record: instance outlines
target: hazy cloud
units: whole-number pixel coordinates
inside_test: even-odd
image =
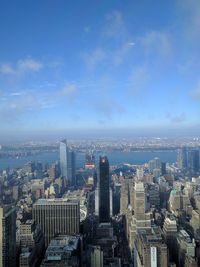
[[[125,38],[126,40],[128,33],[126,24],[124,21],[123,16],[121,12],[117,10],[114,11],[108,14],[106,14],[105,19],[105,24],[102,33],[103,36],[111,38],[123,39]]]
[[[116,113],[120,114],[125,112],[125,108],[122,105],[111,98],[105,97],[104,98],[102,97],[101,101],[96,102],[95,104],[95,108],[97,112],[103,115],[108,119],[111,119],[114,114]]]
[[[115,65],[117,65],[121,64],[124,60],[124,59],[128,54],[131,49],[132,49],[135,44],[132,42],[128,42],[126,43],[125,43],[120,47],[113,52],[113,61]]]
[[[171,37],[169,33],[156,31],[150,31],[143,36],[138,38],[138,40],[144,49],[145,54],[148,56],[153,56],[157,55],[165,58],[166,59],[171,58],[172,54],[172,46]]]
[[[43,64],[39,61],[33,60],[35,59],[27,58],[26,59],[22,59],[18,60],[16,64],[1,64],[0,67],[0,73],[7,75],[17,75],[22,74],[28,72],[37,72],[43,68]]]
[[[139,94],[137,93],[143,92],[147,85],[149,80],[150,80],[150,75],[148,69],[147,70],[146,66],[140,66],[134,69],[133,69],[129,77],[130,85],[130,92],[134,94]]]
[[[72,83],[70,84],[68,84],[64,85],[64,86],[59,92],[59,96],[62,97],[66,98],[69,101],[74,101],[76,96],[78,92],[78,88],[76,84]]]
[[[171,114],[169,111],[166,115],[166,116],[170,121],[171,123],[178,124],[182,123],[186,121],[186,116],[185,112],[183,112],[179,114],[175,115],[176,114]]]
[[[198,0],[178,0],[178,4],[181,9],[182,9],[184,18],[185,26],[184,30],[186,31],[189,38],[200,38],[200,1]]]
[[[194,90],[190,93],[193,99],[199,101],[200,101],[200,82],[199,82]]]
[[[100,63],[106,59],[106,52],[101,48],[96,48],[95,50],[91,51],[88,53],[82,53],[82,57],[85,62],[86,66],[90,69],[92,70]]]

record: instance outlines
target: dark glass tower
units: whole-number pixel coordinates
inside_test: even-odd
[[[107,157],[100,157],[99,164],[98,180],[99,192],[99,222],[102,223],[109,222],[110,220],[110,193],[109,195],[110,190],[109,173],[109,163]]]

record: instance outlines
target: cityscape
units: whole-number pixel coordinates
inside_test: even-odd
[[[20,167],[0,169],[1,233],[1,266],[89,266],[93,267],[114,266],[130,267],[137,266],[199,266],[200,262],[200,177],[200,146],[198,138],[188,138],[180,143],[180,141],[157,138],[150,140],[141,138],[137,141],[119,140],[117,144],[111,140],[69,142],[65,139],[55,144],[24,144],[8,146],[1,145],[1,156],[0,161],[14,159],[17,163],[20,157],[25,157],[26,163]],[[163,157],[167,155],[168,162],[156,157],[142,164],[132,164],[124,161],[129,154],[137,161],[137,154],[141,153],[144,160],[155,153]],[[110,165],[107,155],[121,153],[120,162]],[[43,153],[47,161],[26,161],[30,157],[36,157]],[[47,151],[52,154],[52,149],[58,158],[52,163],[47,162],[49,158]],[[83,160],[78,165],[78,158]],[[135,151],[131,150],[135,143]]]
[[[200,267],[200,77],[200,0],[141,1],[135,0],[33,0],[0,0],[0,7],[0,267]]]

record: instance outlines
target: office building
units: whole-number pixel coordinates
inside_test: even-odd
[[[191,239],[188,233],[184,230],[180,230],[178,233],[177,238],[177,254],[176,252],[178,264],[180,266],[191,266],[187,264],[190,263],[192,263],[192,265],[197,267],[197,263],[195,257],[195,250],[196,246],[195,241]]]
[[[80,217],[80,205],[78,200],[70,200],[61,198],[59,199],[39,199],[33,206],[33,218],[40,226],[44,234],[45,240],[45,245],[47,246],[53,237],[58,234],[66,235],[77,234],[79,233]]]
[[[190,171],[194,173],[199,172],[199,150],[197,149],[193,149],[189,151],[188,152],[188,167],[190,170]]]
[[[8,206],[1,206],[0,209],[0,267],[8,267],[15,266],[16,260],[15,258],[16,254],[16,213],[15,208]]]
[[[145,216],[145,195],[144,184],[141,182],[137,183],[135,183],[134,198],[134,215],[137,221],[138,220],[144,220]]]
[[[175,262],[176,258],[176,248],[175,244],[176,244],[177,228],[177,223],[175,217],[176,216],[171,215],[170,217],[166,217],[164,221],[163,228],[163,232],[166,243],[169,249],[170,262]]]
[[[180,169],[184,169],[188,167],[188,151],[186,147],[182,147],[182,148],[178,150],[178,154],[177,159],[178,166]]]
[[[109,178],[110,180],[109,173],[109,163],[107,157],[100,157],[99,164],[98,177],[99,203],[99,221],[100,223],[109,222],[110,220],[110,183]]]
[[[134,266],[137,267],[141,266],[150,267],[167,267],[168,265],[168,253],[167,246],[162,236],[160,228],[152,228],[148,230],[139,230],[135,241],[134,254]]]
[[[57,236],[51,240],[50,244],[49,244],[45,254],[45,258],[42,263],[41,267],[57,267],[55,266],[62,267],[80,267],[81,265],[81,252],[82,244],[81,246],[82,241],[80,235],[59,235]]]
[[[76,168],[75,163],[75,153],[74,151],[70,151],[67,145],[67,141],[65,140],[64,140],[60,142],[60,170],[61,176],[65,178],[66,179],[66,183],[71,186],[75,186],[76,184],[76,176],[75,172]]]
[[[60,168],[61,176],[63,177],[67,177],[67,157],[68,151],[67,142],[68,141],[64,140],[60,142],[59,151],[60,149]]]
[[[131,218],[130,223],[128,226],[128,230],[129,246],[131,250],[133,249],[135,240],[138,230],[147,229],[151,229],[151,219],[152,215],[150,212],[146,212],[146,203],[145,198],[146,200],[146,195],[144,185],[142,182],[137,182],[139,183],[135,183],[134,188],[134,194],[133,192],[134,198],[134,213],[132,217]]]
[[[95,246],[92,248],[91,255],[91,267],[103,267],[103,251],[102,251],[100,246]]]

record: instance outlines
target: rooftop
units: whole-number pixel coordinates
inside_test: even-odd
[[[33,204],[36,205],[61,205],[72,204],[76,205],[80,202],[79,201],[75,199],[60,198],[56,198],[54,199],[39,199]]]

